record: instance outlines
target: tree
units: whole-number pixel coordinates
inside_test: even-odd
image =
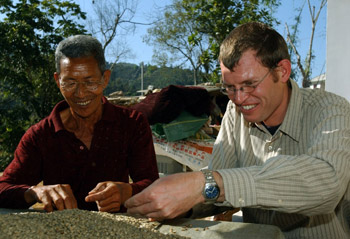
[[[124,96],[135,96],[140,94],[137,92],[140,88],[141,69],[139,65],[128,63],[117,63],[114,68],[112,72],[111,78],[107,87],[104,92],[107,95],[117,91],[122,91]],[[160,89],[167,86],[171,84],[180,85],[190,85],[192,82],[192,74],[190,70],[183,69],[178,67],[170,67],[162,66],[160,67],[152,65],[144,64],[144,86],[152,85],[156,88]]]
[[[95,17],[88,21],[88,25],[91,32],[96,38],[99,38],[102,43],[105,54],[113,60],[109,69],[113,69],[116,63],[121,59],[131,55],[131,51],[123,37],[134,32],[137,25],[149,25],[148,23],[144,23],[133,21],[136,13],[137,4],[138,4],[137,0],[101,0],[97,1],[92,1]]]
[[[85,14],[80,11],[80,7],[73,3],[67,1],[51,0],[19,0],[17,1],[8,0],[0,2],[0,13],[4,16],[0,23],[0,49],[1,53],[0,58],[0,137],[0,169],[6,166],[8,162],[12,159],[12,155],[22,135],[28,127],[42,118],[48,115],[55,103],[62,98],[52,77],[55,70],[54,55],[55,46],[64,38],[70,35],[81,33],[85,33],[84,27],[76,23],[74,19],[81,18],[85,18]]]
[[[275,21],[272,16],[272,9],[278,5],[277,0],[265,1],[254,0],[247,1],[233,0],[174,0],[173,5],[165,12],[164,19],[149,30],[150,39],[149,43],[158,45],[172,54],[176,52],[189,62],[194,72],[201,69],[207,74],[211,73],[211,81],[218,81],[218,64],[217,60],[219,53],[219,46],[228,33],[238,25],[250,21],[260,21],[272,25]]]
[[[301,14],[304,8],[305,3],[297,10],[298,14],[295,18],[295,23],[292,27],[293,32],[291,34],[287,24],[285,24],[287,32],[287,40],[290,46],[292,53],[294,53],[296,57],[296,63],[299,70],[302,76],[302,87],[307,88],[309,87],[311,83],[310,78],[312,73],[311,64],[314,58],[313,51],[313,43],[316,26],[319,16],[323,8],[326,4],[328,0],[322,0],[319,7],[317,13],[315,7],[311,5],[310,0],[307,0],[308,6],[309,11],[311,19],[311,30],[309,47],[308,52],[303,62],[302,61],[301,56],[298,50],[296,44],[298,40],[297,36],[298,32],[298,26],[301,21]]]
[[[148,29],[148,36],[144,37],[148,44],[156,43],[158,47],[154,52],[154,60],[162,62],[164,67],[168,63],[180,61],[184,58],[184,60],[179,65],[185,64],[187,61],[191,65],[193,72],[193,85],[197,84],[198,71],[202,65],[200,61],[200,55],[202,54],[206,40],[205,35],[201,34],[200,36],[201,40],[198,44],[191,44],[191,35],[193,35],[195,30],[192,20],[183,7],[181,1],[174,1],[174,2],[165,13],[163,19],[156,22],[154,27]],[[165,52],[169,51],[171,57],[167,56]]]

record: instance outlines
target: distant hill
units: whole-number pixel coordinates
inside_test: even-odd
[[[177,67],[174,68],[170,67],[161,67],[149,65],[145,65],[143,71],[144,74],[143,79],[143,89],[147,89],[148,85],[152,85],[156,88],[163,88],[171,84],[178,85],[193,85],[193,72],[190,70]],[[108,95],[114,92],[119,91],[123,91],[124,95],[129,96],[140,95],[136,92],[141,89],[141,68],[139,65],[127,63],[117,63],[112,72],[110,81],[108,86],[105,91],[105,95]]]

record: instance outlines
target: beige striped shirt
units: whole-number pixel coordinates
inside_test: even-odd
[[[292,80],[292,93],[285,119],[273,136],[260,124],[248,123],[236,109],[234,104],[230,101],[223,119],[220,131],[213,150],[213,158],[208,167],[216,170],[223,176],[226,202],[234,207],[242,207],[244,222],[277,225],[283,232],[286,238],[313,238],[317,239],[344,238],[350,238],[350,104],[344,98],[322,90],[300,89]]]

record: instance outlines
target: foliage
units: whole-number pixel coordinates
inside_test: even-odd
[[[0,112],[1,116],[0,121],[0,171],[12,158],[13,153],[21,137],[28,127],[42,118],[48,115],[55,103],[62,99],[52,77],[55,70],[54,57],[54,50],[57,43],[67,36],[80,33],[85,33],[84,28],[75,22],[75,19],[85,18],[85,14],[81,12],[80,7],[77,5],[68,1],[50,0],[19,0],[17,1],[8,0],[0,2],[0,12],[2,16],[0,23],[0,49],[1,53],[0,58]]]
[[[193,22],[183,7],[181,1],[175,1],[173,5],[165,12],[164,17],[161,21],[156,22],[154,27],[148,29],[148,35],[145,39],[148,44],[156,43],[157,47],[154,52],[153,60],[164,66],[168,63],[180,61],[184,58],[184,61],[189,63],[193,70],[193,81],[195,85],[197,82],[198,72],[201,66],[200,57],[202,48],[206,43],[206,39],[204,35],[199,36],[201,39],[196,46],[189,41],[190,37],[195,31]],[[164,52],[168,52],[172,55],[170,57]]]
[[[219,53],[219,47],[221,43],[230,31],[234,29],[237,25],[251,21],[257,21],[264,22],[270,25],[278,22],[272,16],[273,10],[280,4],[275,0],[266,0],[262,1],[256,0],[251,0],[247,1],[239,0],[174,0],[173,5],[165,12],[163,20],[158,22],[154,27],[149,30],[150,38],[147,42],[158,45],[172,53],[177,52],[184,57],[185,61],[190,61],[194,71],[199,65],[204,73],[211,73],[211,80],[215,82],[218,80],[218,64],[217,60]],[[187,52],[181,52],[184,48],[185,45]],[[190,50],[197,54],[189,54]]]
[[[148,85],[151,85],[159,89],[163,88],[171,84],[176,85],[193,85],[192,72],[187,69],[182,69],[178,67],[173,68],[164,66],[159,67],[151,65],[144,65],[144,71],[143,82],[144,84],[143,89],[147,89]],[[136,92],[141,89],[141,70],[140,66],[134,64],[126,63],[117,63],[113,69],[110,81],[104,93],[108,95],[116,91],[123,91],[123,95],[132,96],[139,95],[141,94]]]

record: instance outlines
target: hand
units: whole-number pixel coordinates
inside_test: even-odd
[[[152,220],[157,220],[170,219],[186,213],[195,205],[204,201],[204,197],[201,195],[204,184],[204,178],[202,172],[192,172],[190,173],[180,173],[160,178],[141,192],[135,195],[126,201],[124,205],[128,208],[128,213],[136,214],[140,214],[148,217]]]
[[[24,195],[25,199],[28,203],[32,203],[39,202],[43,204],[44,208],[47,212],[51,212],[55,209],[60,210],[77,208],[77,203],[72,191],[70,185],[66,184],[59,184],[55,185],[35,186],[30,188],[26,191]]]
[[[234,209],[226,211],[222,213],[218,214],[213,217],[213,221],[232,221],[232,218],[233,214],[238,213],[236,212],[240,211],[240,208],[234,208]]]
[[[97,184],[95,188],[89,192],[88,196],[86,196],[85,201],[88,202],[96,202],[99,211],[106,212],[117,212],[120,210],[120,206],[129,198],[132,196],[132,188],[130,184],[121,182],[116,182],[108,181],[106,182],[102,182]]]

